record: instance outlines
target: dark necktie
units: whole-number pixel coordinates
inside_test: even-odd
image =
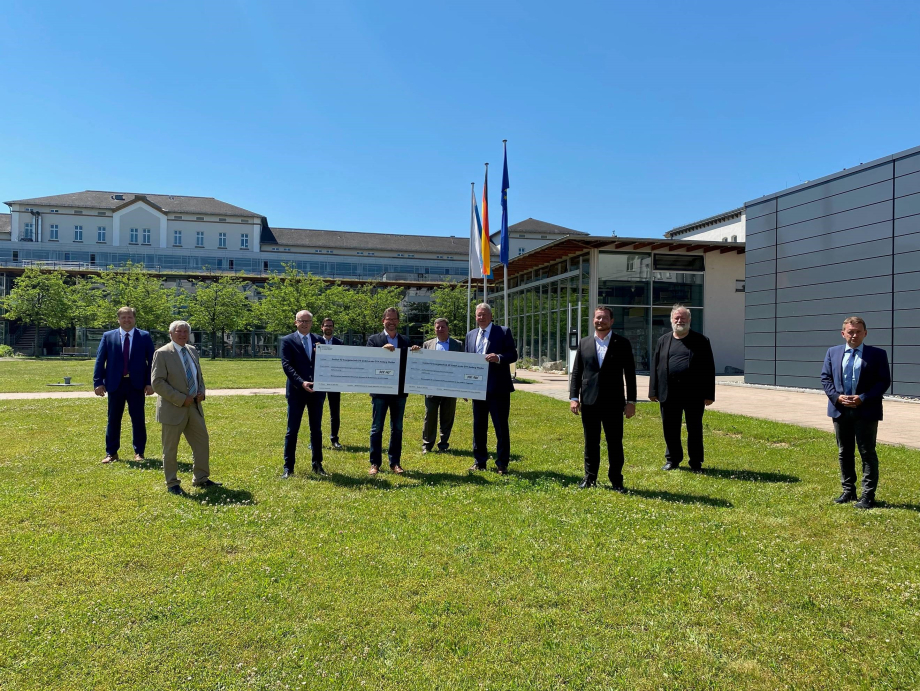
[[[856,355],[854,349],[846,349],[846,351],[850,356],[844,369],[844,391],[845,395],[853,395],[854,391],[853,378],[854,380],[854,366]]]
[[[127,376],[129,372],[130,339],[130,333],[126,333],[123,346],[123,376]]]

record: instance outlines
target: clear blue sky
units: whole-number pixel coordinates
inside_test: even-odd
[[[490,162],[491,226],[498,229],[502,138],[509,140],[511,222],[532,217],[596,234],[657,237],[666,230],[740,205],[746,200],[920,144],[920,2],[685,3],[435,2],[249,2],[68,3],[13,0],[3,4],[0,66],[5,95],[0,112],[4,149],[0,167],[0,199],[5,200],[91,189],[212,196],[265,215],[274,226],[447,235],[469,233],[469,182],[481,188],[484,162]]]

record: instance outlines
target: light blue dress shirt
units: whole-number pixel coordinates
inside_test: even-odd
[[[859,379],[859,376],[863,359],[863,345],[861,344],[853,353],[848,345],[845,349],[842,364],[842,371],[844,374],[844,386],[846,385],[845,378],[845,374],[848,362],[851,357],[855,357],[853,365],[853,394],[855,394],[856,386]]]
[[[449,351],[449,347],[450,345],[449,341],[442,341],[438,340],[436,343],[436,350],[445,351]]]
[[[396,337],[391,338],[385,331],[383,332],[387,339],[388,343],[394,346],[394,347],[398,347],[398,333]]]

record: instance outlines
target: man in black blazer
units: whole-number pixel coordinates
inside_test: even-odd
[[[871,509],[874,505],[879,473],[876,445],[878,423],[883,417],[883,395],[892,383],[886,350],[863,344],[868,332],[865,321],[857,316],[851,316],[844,321],[841,333],[847,344],[830,348],[826,355],[821,376],[822,384],[828,398],[827,413],[833,420],[838,447],[838,455],[843,493],[834,501],[841,504],[854,500],[856,496],[855,450],[859,450],[863,465],[862,496],[855,506],[861,509]]]
[[[308,414],[312,456],[312,471],[320,475],[328,475],[322,465],[322,418],[325,393],[313,390],[315,353],[316,345],[323,340],[310,334],[314,316],[307,310],[300,310],[295,317],[296,331],[280,339],[281,364],[287,378],[286,393],[288,408],[288,421],[284,444],[284,463],[283,478],[290,478],[294,472],[297,441],[305,407]]]
[[[678,304],[672,308],[670,316],[672,331],[661,336],[656,344],[650,370],[649,400],[659,402],[666,447],[664,471],[678,468],[683,459],[681,440],[682,417],[686,418],[689,464],[692,470],[700,470],[704,461],[704,453],[702,420],[705,407],[711,405],[715,398],[715,368],[713,355],[709,339],[690,328],[691,316],[688,307]]]
[[[326,392],[326,396],[329,406],[331,430],[331,445],[334,450],[342,450],[342,446],[339,442],[341,392]],[[344,345],[341,339],[334,337],[334,320],[328,317],[323,319],[322,325],[323,343],[331,345]]]
[[[516,362],[518,356],[515,342],[510,329],[493,323],[491,307],[485,303],[480,303],[475,310],[477,327],[466,334],[465,352],[482,354],[489,363],[486,400],[473,400],[473,447],[474,463],[470,471],[485,471],[488,455],[487,442],[488,420],[491,416],[496,438],[496,473],[507,475],[510,458],[510,434],[509,429],[510,395],[514,390],[509,365]]]
[[[117,312],[118,328],[104,333],[98,349],[93,376],[94,393],[102,398],[108,394],[107,424],[105,438],[106,454],[101,463],[110,463],[118,459],[121,437],[122,421],[126,403],[132,425],[132,441],[135,461],[143,462],[147,438],[145,422],[145,396],[152,396],[151,371],[154,352],[154,343],[149,333],[136,328],[136,311],[133,307],[123,306]]]
[[[600,460],[600,439],[602,425],[606,436],[609,464],[608,476],[614,491],[624,492],[622,469],[624,462],[623,439],[623,416],[630,418],[634,417],[637,392],[635,367],[631,344],[627,339],[612,333],[613,313],[610,307],[597,307],[594,314],[595,334],[582,339],[576,351],[570,379],[570,410],[577,415],[581,412],[585,443],[584,454],[584,478],[579,487],[585,489],[596,486]]]
[[[384,332],[372,335],[367,342],[367,346],[382,348],[392,351],[400,349],[400,369],[398,395],[371,394],[373,415],[370,436],[370,462],[369,475],[376,475],[380,469],[382,458],[382,436],[388,410],[390,415],[390,440],[388,450],[388,457],[390,468],[394,473],[402,474],[401,459],[403,424],[407,395],[404,391],[406,357],[410,344],[406,337],[398,333],[399,321],[399,312],[394,306],[385,310],[383,317]]]

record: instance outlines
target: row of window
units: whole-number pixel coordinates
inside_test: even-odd
[[[151,245],[151,230],[147,228],[140,229],[136,228],[129,228],[129,244]],[[34,223],[25,223],[24,226],[22,239],[28,241],[34,240]],[[51,224],[49,228],[49,241],[59,241],[59,224]],[[73,242],[83,242],[83,225],[74,225]],[[106,243],[107,228],[100,225],[97,229],[97,243]],[[182,230],[173,230],[173,246],[182,247]],[[196,231],[196,248],[204,248],[205,235],[204,231]],[[219,232],[218,237],[218,248],[227,248],[227,232]],[[249,249],[249,233],[242,233],[240,237],[240,249]]]
[[[182,230],[173,230],[173,247],[182,247]],[[241,233],[239,249],[250,249],[249,233]],[[218,235],[218,248],[224,249],[227,248],[227,232],[220,232]],[[205,236],[204,231],[196,231],[196,248],[204,248]]]

